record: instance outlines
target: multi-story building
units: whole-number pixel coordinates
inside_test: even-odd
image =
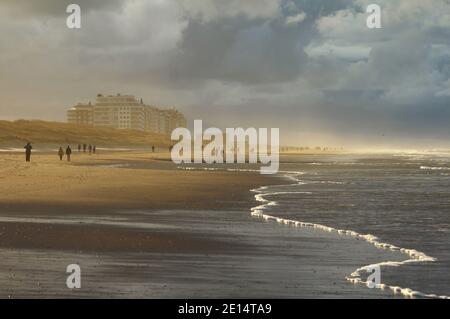
[[[145,130],[153,132],[157,132],[164,131],[159,124],[160,120],[161,112],[161,110],[156,107],[152,106],[147,106],[144,111]]]
[[[174,108],[170,108],[170,109],[161,110],[160,113],[160,118],[159,127],[166,131],[172,132],[174,128],[181,127],[186,127],[186,120],[184,116],[184,115]]]
[[[140,102],[133,95],[128,95],[104,96],[98,93],[95,104],[79,104],[74,106],[68,110],[67,117],[69,123],[84,124],[102,127],[109,127],[121,129],[134,129],[165,134],[170,134],[172,130],[178,127],[186,127],[186,120],[183,114],[173,108],[167,109],[161,109],[155,106],[145,105],[141,98]]]
[[[67,111],[68,122],[70,123],[74,123],[86,125],[94,125],[94,120],[93,107],[90,102],[89,104],[79,104],[71,108]]]

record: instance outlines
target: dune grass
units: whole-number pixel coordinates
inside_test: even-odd
[[[0,121],[0,146],[7,147],[22,147],[24,143],[30,142],[36,145],[48,146],[69,144],[73,145],[86,143],[104,147],[137,147],[166,146],[170,145],[170,137],[162,134],[152,133],[136,130],[122,130],[111,128],[103,128],[59,122],[50,122],[38,120],[19,120],[15,121]]]

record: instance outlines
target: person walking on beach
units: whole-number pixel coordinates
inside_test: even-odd
[[[153,144],[152,149],[153,154],[155,151],[155,146]]]
[[[93,154],[96,154],[96,145],[94,145],[93,148]]]
[[[91,155],[92,151],[92,145],[89,145],[88,150],[89,148],[89,155]]]
[[[72,151],[70,147],[70,145],[68,145],[66,149],[66,151],[67,161],[70,162],[71,160],[71,155]]]
[[[87,145],[85,144],[83,144],[83,152],[86,153],[86,149]]]
[[[60,161],[62,161],[64,155],[64,151],[62,147],[60,147],[58,152],[59,158],[60,156]]]
[[[30,162],[31,157],[31,153],[32,147],[30,142],[29,142],[24,146],[26,158],[26,162]]]

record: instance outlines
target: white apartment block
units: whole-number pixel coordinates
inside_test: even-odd
[[[118,94],[114,96],[105,96],[98,94],[94,104],[83,104],[79,103],[68,110],[67,117],[69,123],[81,124],[102,127],[110,127],[120,129],[133,129],[146,131],[165,134],[170,134],[172,130],[178,127],[186,127],[186,120],[183,114],[178,111],[175,108],[165,109],[143,104],[142,98],[139,102],[133,95],[122,95]]]

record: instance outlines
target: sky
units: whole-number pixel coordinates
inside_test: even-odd
[[[176,107],[186,115],[190,124],[195,119],[202,119],[205,126],[230,127],[279,127],[281,143],[295,145],[319,145],[366,148],[429,148],[450,147],[450,0],[150,0],[35,0],[1,0],[0,5],[0,119],[39,119],[65,121],[67,108],[79,102],[94,101],[96,94],[132,94],[143,98],[147,104]],[[68,29],[66,25],[66,8],[71,2],[81,6],[81,29]],[[366,7],[374,2],[381,7],[382,29],[368,29]]]

